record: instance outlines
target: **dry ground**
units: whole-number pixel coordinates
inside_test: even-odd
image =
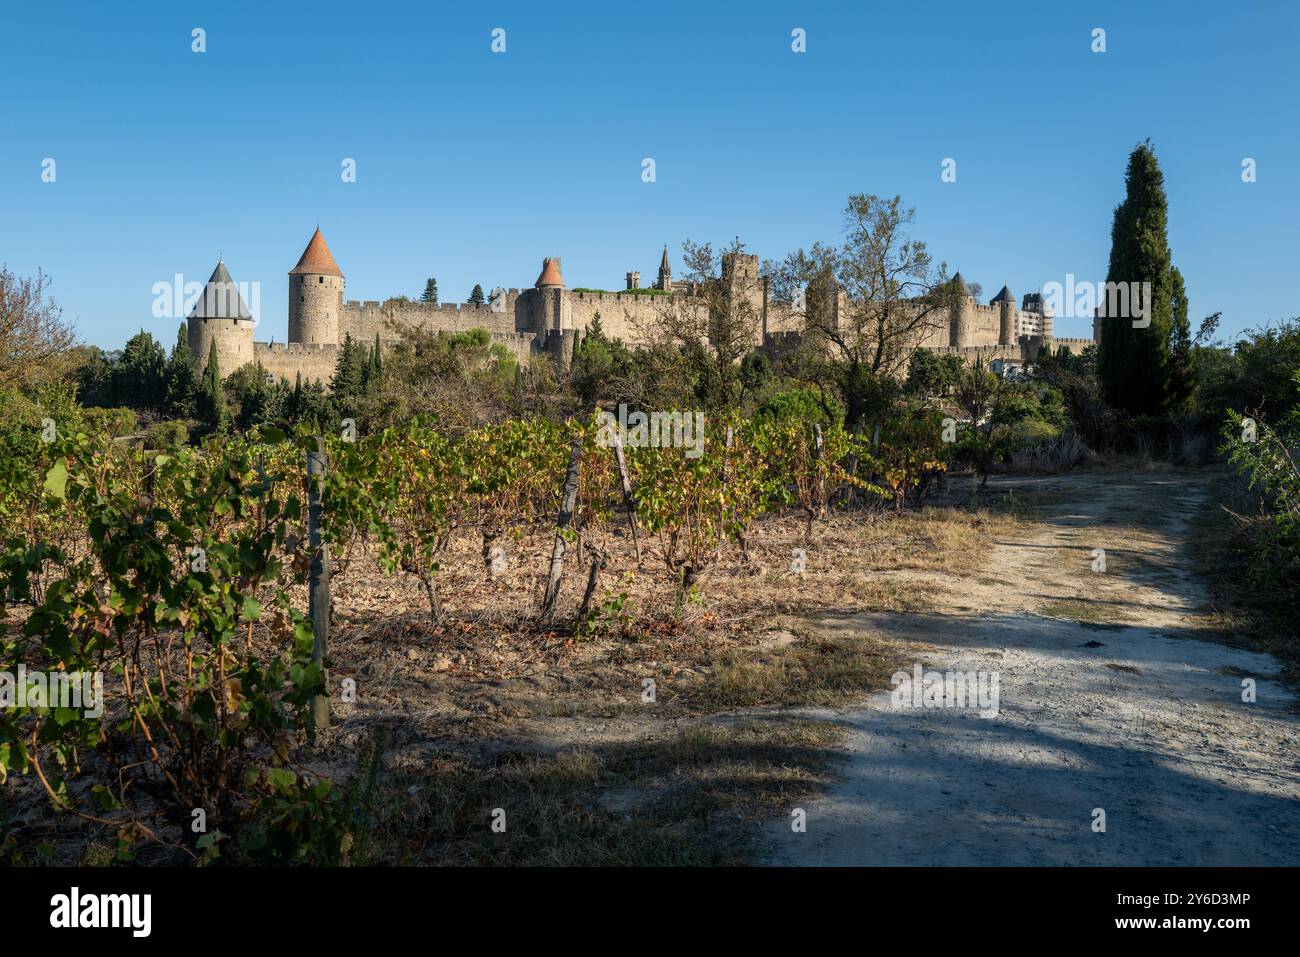
[[[840,515],[818,526],[805,548],[802,520],[795,516],[759,522],[747,544],[748,557],[733,548],[703,577],[697,594],[676,617],[672,582],[645,541],[645,560],[638,570],[627,535],[605,540],[612,557],[596,598],[626,595],[630,619],[588,639],[541,627],[534,618],[550,543],[544,536],[509,547],[507,575],[493,581],[483,571],[476,542],[464,541],[444,572],[445,623],[430,623],[417,582],[384,575],[366,560],[356,560],[335,587],[334,681],[355,677],[357,700],[336,705],[332,745],[312,758],[321,771],[346,774],[349,756],[376,726],[386,730],[388,774],[380,820],[376,857],[408,863],[732,863],[753,860],[763,818],[828,786],[843,732],[831,723],[785,716],[781,707],[839,703],[884,685],[899,662],[893,648],[863,629],[819,635],[808,626],[812,615],[830,612],[919,612],[933,602],[932,575],[972,574],[992,537],[1015,526],[1006,516],[944,508],[912,514]],[[571,615],[585,571],[575,559],[563,596]],[[505,810],[506,834],[490,831],[491,813]],[[804,572],[792,570],[796,548],[807,549]]]
[[[807,832],[795,834],[786,818],[771,823],[771,861],[788,864],[1293,865],[1300,863],[1300,774],[1296,746],[1300,723],[1278,659],[1248,649],[1253,636],[1223,634],[1225,619],[1209,604],[1188,543],[1191,519],[1206,508],[1215,471],[1087,472],[1058,478],[1001,480],[1038,519],[995,541],[985,554],[984,573],[975,579],[934,577],[934,603],[925,613],[819,616],[818,630],[867,629],[930,670],[998,673],[1001,705],[996,717],[982,718],[969,708],[897,708],[886,691],[850,711],[802,713],[837,725],[846,733],[850,760],[828,795],[807,807]],[[1092,570],[1096,548],[1105,548],[1105,573]],[[1243,702],[1244,680],[1255,682],[1256,701]],[[1104,810],[1105,832],[1093,827]]]

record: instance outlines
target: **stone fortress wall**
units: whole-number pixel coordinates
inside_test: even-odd
[[[214,342],[223,375],[249,362],[259,362],[269,375],[287,380],[330,382],[345,337],[368,345],[377,338],[389,348],[414,328],[430,334],[487,330],[492,340],[522,361],[547,354],[563,363],[572,353],[573,340],[599,317],[606,335],[635,345],[650,341],[651,331],[667,311],[695,312],[697,321],[707,318],[709,304],[694,284],[673,281],[666,246],[657,279],[650,290],[639,290],[640,273],[628,272],[626,291],[567,290],[557,258],[547,258],[534,288],[497,289],[485,305],[396,301],[389,302],[345,300],[345,280],[318,229],[289,277],[289,343],[253,343],[251,318],[237,298],[234,307],[197,307],[188,319],[190,346],[199,362],[205,363]],[[913,345],[946,354],[1030,362],[1044,344],[1082,351],[1092,340],[1054,338],[1051,315],[1043,311],[1039,295],[1027,295],[1020,309],[1005,286],[994,300],[984,305],[966,293],[947,314],[938,314],[917,329]],[[723,256],[722,287],[728,297],[744,297],[761,325],[755,346],[777,349],[798,339],[803,316],[792,304],[771,300],[769,281],[759,274],[758,256],[732,252]],[[833,299],[834,321],[847,316],[850,305],[841,290]],[[208,286],[232,281],[221,263]],[[959,273],[953,280],[966,289]]]

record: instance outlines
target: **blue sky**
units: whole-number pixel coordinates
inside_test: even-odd
[[[913,235],[992,296],[1005,281],[1017,296],[1052,281],[1105,279],[1111,217],[1131,147],[1150,136],[1166,173],[1172,252],[1187,281],[1193,322],[1222,309],[1227,333],[1300,313],[1294,296],[1300,205],[1300,5],[1292,3],[848,3],[643,4],[246,3],[11,3],[0,30],[0,81],[7,115],[0,129],[0,260],[20,275],[45,270],[55,295],[86,341],[114,349],[141,327],[171,343],[179,320],[152,316],[155,282],[206,279],[221,252],[236,281],[261,283],[259,341],[286,339],[286,279],[318,221],[346,277],[349,300],[418,294],[433,274],[445,301],[466,299],[472,286],[530,286],[545,255],[562,256],[567,285],[619,289],[629,268],[652,281],[664,242],[676,256],[684,238],[725,242],[738,234],[764,259],[840,235],[840,214],[849,193],[899,194],[918,211]],[[1061,319],[1058,335],[1087,335],[1087,321]],[[944,157],[957,160],[957,182],[939,181]],[[206,29],[207,53],[191,52],[192,28]],[[807,53],[791,52],[793,28],[807,30]],[[506,53],[491,53],[491,30],[506,29]],[[1256,159],[1258,182],[1242,183],[1241,161]],[[642,183],[642,158],[655,158],[657,182]],[[1106,53],[1090,51],[1093,28],[1106,29]],[[341,182],[343,158],[356,159],[357,182]],[[57,181],[41,182],[44,158],[56,159]]]

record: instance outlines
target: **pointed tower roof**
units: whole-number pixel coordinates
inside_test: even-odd
[[[951,281],[958,290],[961,295],[968,295],[969,293],[967,285],[959,270],[953,276]]]
[[[192,309],[189,318],[210,319],[236,319],[251,320],[252,318],[243,301],[237,285],[233,280],[223,260],[220,260]]]
[[[990,304],[1004,302],[1015,302],[1015,298],[1005,283],[996,297],[990,301]]]
[[[290,271],[290,275],[302,274],[323,275],[328,275],[342,278],[343,276],[332,255],[318,226],[296,266]]]
[[[546,257],[543,263],[542,271],[535,284],[536,288],[555,287],[564,287],[564,282],[560,270],[560,259],[556,257]]]
[[[659,269],[661,273],[670,272],[671,270],[667,243],[665,244]]]

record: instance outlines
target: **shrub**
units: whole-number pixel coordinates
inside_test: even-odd
[[[794,420],[810,427],[816,423],[826,427],[844,422],[844,409],[835,397],[810,388],[797,388],[780,392],[772,396],[755,411],[753,418],[759,423],[770,420]]]

